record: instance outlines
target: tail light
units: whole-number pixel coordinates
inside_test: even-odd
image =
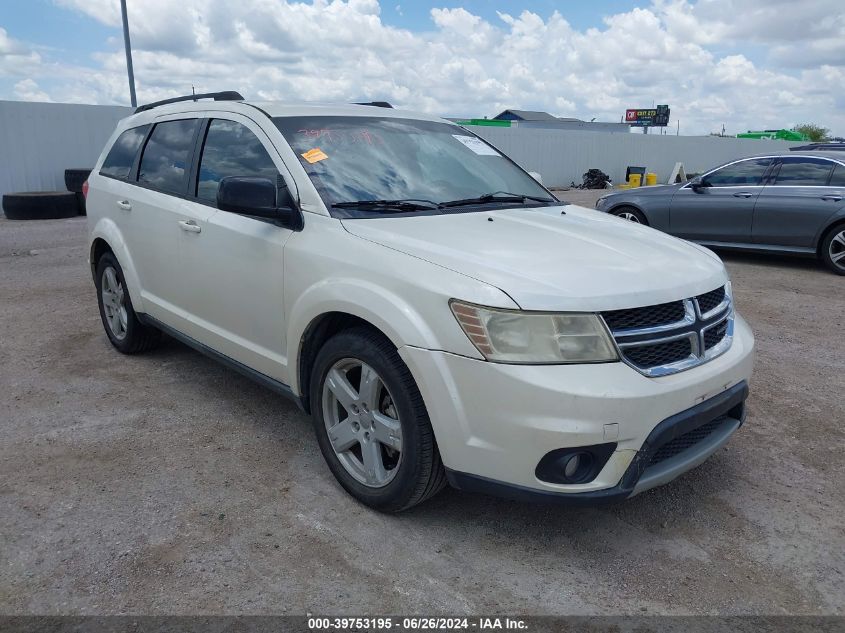
[[[82,187],[82,191],[83,195],[87,200],[87,197],[89,189],[89,184],[87,180],[83,183]]]

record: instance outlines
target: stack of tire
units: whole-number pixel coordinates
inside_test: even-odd
[[[85,215],[85,199],[82,191],[83,185],[90,173],[91,169],[67,169],[64,174],[67,191],[39,192],[23,192],[4,194],[2,198],[2,208],[7,219],[15,220],[61,219],[74,217],[78,215]]]

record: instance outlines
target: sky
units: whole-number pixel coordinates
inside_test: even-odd
[[[845,0],[459,0],[449,1],[371,0],[128,0],[138,100],[142,103],[196,91],[239,90],[247,99],[336,102],[385,99],[396,106],[454,117],[491,117],[506,108],[536,109],[567,117],[619,122],[626,109],[669,104],[671,133],[700,134],[778,128],[812,121],[845,136]],[[0,99],[129,105],[129,97],[118,0],[0,0]]]

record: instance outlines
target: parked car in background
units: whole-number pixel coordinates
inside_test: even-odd
[[[162,331],[289,397],[312,416],[317,442],[335,478],[356,499],[380,510],[398,511],[422,502],[449,482],[459,488],[526,499],[587,503],[620,500],[671,480],[702,462],[726,443],[743,422],[754,348],[752,331],[734,309],[730,282],[720,258],[706,249],[643,227],[632,227],[589,209],[564,206],[531,176],[489,144],[453,123],[427,115],[364,105],[315,106],[244,102],[236,93],[191,96],[143,107],[119,124],[87,182],[89,255],[103,327],[112,345],[122,353],[137,353],[155,346]]]
[[[713,169],[683,184],[639,188],[612,193],[602,197],[596,203],[596,209],[636,223],[644,224],[682,238],[717,248],[797,254],[821,258],[834,273],[845,275],[845,156],[837,152],[810,152],[762,155],[736,160]]]

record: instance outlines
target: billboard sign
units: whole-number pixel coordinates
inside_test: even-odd
[[[636,109],[627,109],[625,115],[625,123],[633,126],[648,127],[664,127],[668,125],[670,110],[668,105],[657,105],[656,108]]]

